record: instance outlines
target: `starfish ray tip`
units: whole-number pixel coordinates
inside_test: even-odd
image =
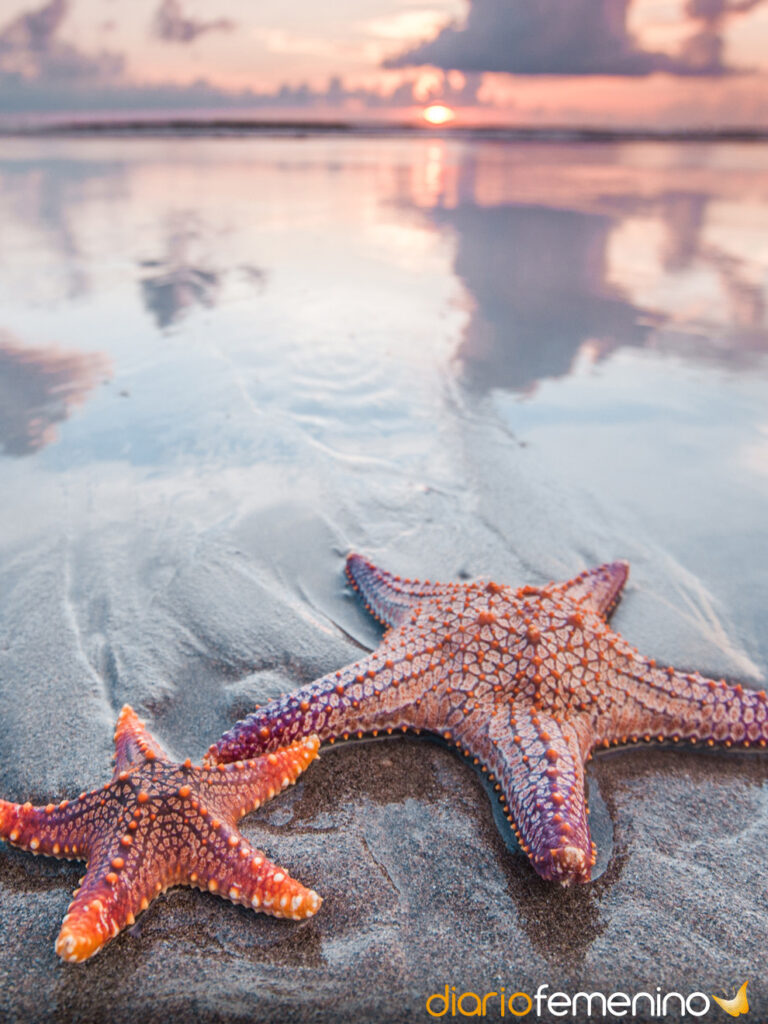
[[[552,877],[561,883],[565,888],[575,883],[585,883],[590,881],[591,867],[584,850],[574,846],[567,846],[551,850],[550,855],[552,863]]]

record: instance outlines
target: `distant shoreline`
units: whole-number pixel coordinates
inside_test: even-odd
[[[445,126],[437,127],[407,123],[358,123],[339,121],[283,121],[240,118],[185,118],[181,117],[106,119],[74,119],[66,121],[24,122],[8,120],[5,124],[0,115],[0,137],[102,137],[106,136],[175,137],[229,137],[260,136],[303,137],[309,135],[402,136],[433,138],[479,139],[520,142],[728,142],[759,143],[768,142],[768,129],[730,128],[677,130],[621,129],[554,127]]]

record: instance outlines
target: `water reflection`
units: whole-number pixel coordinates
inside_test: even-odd
[[[146,308],[153,314],[158,326],[163,329],[178,321],[186,310],[196,305],[209,308],[214,305],[219,285],[219,275],[213,271],[191,266],[180,265],[168,267],[157,261],[143,261],[143,268],[161,268],[158,273],[145,278],[140,282]]]
[[[431,143],[403,201],[422,210],[431,223],[456,238],[454,268],[467,293],[469,317],[456,357],[464,382],[477,391],[499,386],[529,394],[541,379],[567,376],[581,355],[600,361],[622,346],[645,346],[695,360],[714,360],[736,368],[751,367],[768,353],[768,251],[757,230],[768,230],[768,187],[745,166],[725,174],[694,153],[650,153],[640,147],[534,147],[503,153],[488,147],[468,148],[454,161],[443,143]]]
[[[458,239],[455,268],[472,299],[472,312],[457,354],[465,379],[474,388],[504,387],[524,392],[531,391],[540,378],[567,375],[585,342],[596,342],[603,357],[620,344],[642,344],[649,333],[648,312],[641,323],[641,311],[629,301],[620,288],[607,280],[607,246],[613,224],[606,215],[514,205],[482,207],[470,202],[451,210],[437,210],[432,214],[437,224],[450,226]]]
[[[165,255],[160,259],[142,259],[139,264],[144,275],[139,282],[145,307],[162,331],[176,324],[196,307],[207,309],[213,308],[220,299],[224,283],[230,268],[217,270],[212,264],[211,256],[203,251],[215,233],[192,209],[177,209],[167,217]],[[253,264],[245,264],[234,268],[241,280],[259,291],[264,287],[267,275],[263,269]]]
[[[475,392],[500,387],[529,395],[541,380],[566,376],[585,358],[604,361],[621,348],[644,348],[745,370],[763,361],[768,350],[768,155],[763,147],[646,145],[505,145],[477,142],[349,138],[293,140],[188,140],[184,147],[155,140],[53,140],[11,144],[0,162],[0,213],[4,228],[0,262],[0,288],[14,303],[22,333],[30,307],[53,302],[72,315],[87,302],[122,311],[109,322],[133,323],[134,337],[150,342],[155,330],[194,328],[195,311],[247,311],[249,324],[281,324],[310,356],[320,334],[339,355],[360,357],[350,337],[375,308],[382,319],[379,346],[402,345],[405,361],[416,362],[423,347],[402,338],[432,336],[441,316],[449,341],[439,355]],[[457,279],[463,288],[463,323],[449,302]],[[217,330],[216,343],[231,336]]]
[[[110,361],[100,353],[67,352],[56,348],[29,348],[6,332],[0,332],[0,446],[5,455],[20,456],[32,454],[57,439],[56,424],[66,420],[75,408],[84,403],[89,392],[102,380],[110,375]]]
[[[3,236],[0,245],[0,287],[10,293],[21,290],[36,301],[51,302],[63,296],[71,300],[86,296],[90,290],[93,267],[91,260],[89,230],[100,207],[105,204],[114,210],[124,196],[124,170],[119,163],[103,160],[56,159],[52,160],[21,159],[0,161],[0,213],[3,223]]]
[[[143,271],[150,271],[140,282],[142,295],[146,308],[154,317],[159,328],[163,329],[179,321],[184,314],[195,306],[210,308],[214,306],[220,289],[221,275],[212,268],[197,264],[191,252],[201,235],[200,227],[194,210],[176,211],[169,219],[167,230],[166,254],[163,259],[143,259],[140,264]]]

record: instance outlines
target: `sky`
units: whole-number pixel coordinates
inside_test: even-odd
[[[0,117],[210,113],[277,118],[420,121],[424,107],[435,101],[451,107],[457,124],[660,128],[768,127],[768,0],[335,0],[331,6],[306,0],[133,0],[128,4],[115,0],[4,0],[0,9]]]

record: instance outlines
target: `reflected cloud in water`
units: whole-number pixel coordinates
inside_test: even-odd
[[[74,409],[85,402],[90,391],[101,381],[111,376],[110,362],[104,354],[66,351],[54,347],[40,348],[26,346],[8,332],[0,332],[0,451],[9,456],[23,456],[33,454],[57,439],[56,425],[66,420]]]
[[[37,301],[50,302],[64,297],[70,300],[85,296],[90,292],[92,270],[89,240],[84,237],[84,223],[93,224],[93,211],[104,205],[117,205],[124,198],[125,184],[123,168],[116,162],[68,159],[37,160],[3,161],[0,165],[0,213],[4,227],[0,255],[0,273],[12,292],[27,292]],[[34,259],[25,258],[33,249]]]
[[[454,269],[466,291],[469,319],[456,354],[464,381],[473,391],[501,387],[529,394],[541,379],[566,376],[583,356],[597,362],[622,347],[647,347],[691,360],[716,361],[737,369],[751,367],[768,355],[768,247],[757,238],[759,224],[768,232],[768,186],[747,168],[725,174],[683,150],[670,160],[668,147],[657,154],[640,147],[533,146],[504,151],[498,147],[468,147],[454,160],[444,143],[432,142],[408,185],[410,193],[404,204],[418,206],[435,226],[455,237]]]
[[[166,254],[163,259],[151,259],[141,261],[142,270],[151,271],[140,282],[143,300],[146,308],[153,316],[159,328],[164,329],[179,321],[187,311],[196,306],[210,308],[215,305],[220,286],[220,274],[214,270],[196,263],[191,253],[201,237],[201,229],[194,211],[176,211],[169,219],[167,231]]]
[[[194,250],[201,247],[210,233],[192,210],[177,211],[169,218],[165,257],[161,259],[145,259],[140,262],[140,268],[147,274],[140,281],[141,294],[146,309],[153,317],[159,329],[164,330],[176,324],[195,307],[211,309],[218,303],[227,272],[213,268],[203,255],[195,259]],[[254,265],[245,265],[238,268],[242,280],[260,290],[266,283],[266,272]]]
[[[247,310],[250,324],[291,324],[296,346],[311,348],[319,331],[334,351],[357,358],[350,322],[386,308],[378,345],[403,344],[406,360],[417,360],[424,347],[407,340],[409,330],[420,337],[452,321],[441,361],[455,355],[454,371],[474,391],[500,387],[528,395],[542,379],[564,377],[585,360],[606,360],[620,348],[635,347],[745,370],[762,362],[768,352],[768,155],[762,146],[647,144],[526,144],[430,139],[313,139],[301,140],[195,140],[181,148],[156,140],[18,142],[0,164],[0,213],[4,226],[0,286],[18,308],[5,322],[23,325],[29,309],[52,298],[72,315],[88,303],[119,312],[121,325],[137,314],[133,335],[151,342],[156,331],[195,329],[194,314],[215,309],[233,322]],[[450,293],[459,279],[467,312],[462,334]],[[216,343],[242,337],[217,328]]]
[[[161,268],[157,274],[145,278],[140,282],[146,309],[152,313],[159,328],[163,329],[170,326],[181,318],[186,310],[196,305],[208,308],[214,307],[219,286],[219,275],[215,272],[191,266],[168,266],[156,261],[146,261],[141,265],[145,268]]]
[[[527,206],[481,207],[468,203],[452,211],[434,211],[436,223],[451,226],[457,237],[456,269],[472,299],[472,308],[465,335],[457,352],[467,383],[476,388],[504,387],[523,392],[530,392],[540,378],[567,375],[586,342],[593,341],[603,356],[619,344],[643,344],[650,328],[640,321],[640,312],[617,287],[607,281],[607,245],[612,227],[610,219],[602,215]]]

